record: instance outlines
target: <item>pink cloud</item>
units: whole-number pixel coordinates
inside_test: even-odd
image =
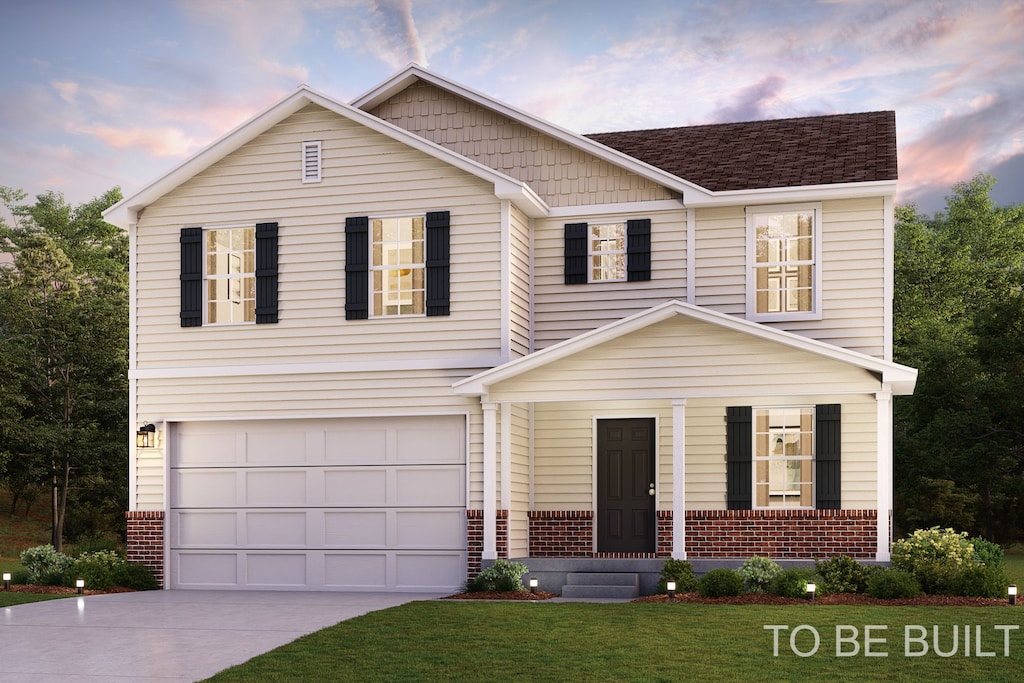
[[[139,127],[119,128],[112,126],[93,125],[74,127],[74,132],[90,135],[116,149],[136,148],[148,154],[160,157],[182,157],[199,147],[199,142],[178,128],[169,127],[149,128]]]

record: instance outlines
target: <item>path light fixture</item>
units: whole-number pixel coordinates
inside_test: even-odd
[[[538,587],[539,583],[537,578],[531,578],[529,581],[529,587],[531,594],[536,594]]]
[[[156,427],[151,423],[147,423],[139,428],[136,435],[137,439],[136,444],[137,448],[151,448],[155,446],[155,437]]]
[[[806,587],[807,595],[807,599],[813,601],[815,596],[816,590],[816,583],[809,582]]]
[[[3,587],[4,591],[9,591],[10,589],[12,577],[11,573],[5,571],[2,576]]]
[[[1017,587],[1014,583],[1008,586],[1008,601],[1009,605],[1016,605]]]
[[[85,580],[81,578],[76,579],[76,592],[80,595],[84,594]]]
[[[669,599],[674,599],[676,590],[676,581],[669,581],[666,583],[666,587]]]

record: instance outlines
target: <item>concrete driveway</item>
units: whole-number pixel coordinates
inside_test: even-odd
[[[69,598],[0,608],[0,681],[23,683],[45,681],[131,681],[190,682],[204,678],[319,629],[359,615],[416,600],[438,598],[442,594],[379,593],[196,591],[175,590],[111,594]]]

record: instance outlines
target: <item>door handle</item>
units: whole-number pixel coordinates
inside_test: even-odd
[[[656,493],[655,489],[655,485],[653,482],[649,484],[649,490],[648,492],[650,496],[654,496]]]

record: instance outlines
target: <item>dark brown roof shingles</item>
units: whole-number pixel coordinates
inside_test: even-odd
[[[889,111],[861,113],[594,134],[584,136],[712,191],[741,190],[896,180],[897,170],[895,112]]]

